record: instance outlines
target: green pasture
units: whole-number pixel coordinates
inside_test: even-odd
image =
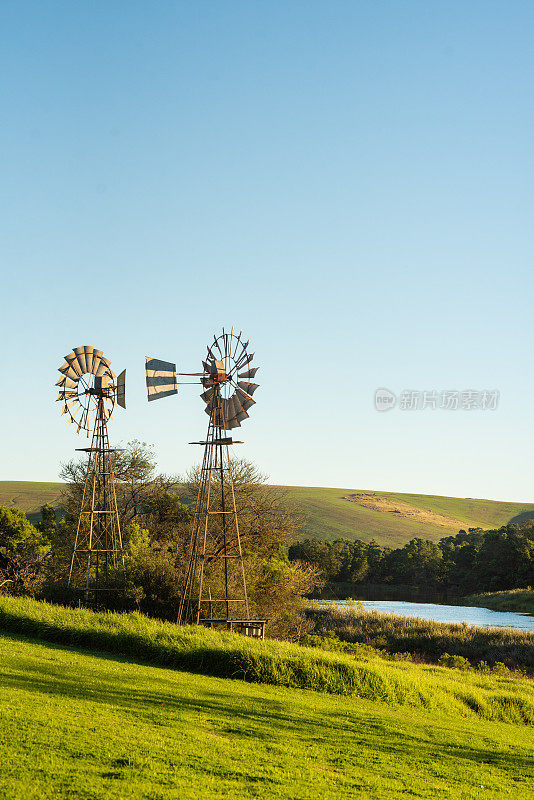
[[[146,665],[115,656],[24,639],[13,634],[0,634],[0,796],[6,800],[41,800],[48,797],[72,800],[172,800],[274,798],[293,800],[339,800],[340,796],[366,799],[439,798],[470,800],[532,797],[533,730],[525,725],[486,721],[473,713],[416,709],[383,702],[204,676]]]
[[[306,517],[306,526],[301,538],[307,537],[328,540],[340,538],[353,539],[358,538],[368,542],[374,539],[380,544],[395,547],[401,546],[414,537],[419,537],[436,541],[456,532],[440,526],[386,512],[378,512],[343,499],[343,497],[362,490],[292,486],[286,487],[289,496]],[[407,494],[388,492],[376,492],[372,490],[374,494],[411,505],[415,508],[427,510],[450,517],[459,521],[458,528],[480,527],[484,529],[497,528],[512,521],[522,521],[534,513],[534,504],[528,504],[464,498],[455,498],[418,494]]]

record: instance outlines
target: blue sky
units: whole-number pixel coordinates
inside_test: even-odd
[[[211,334],[234,325],[251,337],[259,367],[257,404],[241,432],[240,454],[254,461],[274,482],[418,492],[532,501],[532,431],[533,155],[534,6],[529,2],[147,2],[7,2],[0,7],[2,98],[2,169],[1,218],[2,298],[0,367],[3,378],[0,480],[53,480],[80,442],[54,406],[56,369],[72,347],[89,343],[105,351],[116,371],[128,369],[128,409],[116,411],[109,429],[114,442],[138,438],[154,445],[162,471],[183,474],[200,456],[187,442],[202,436],[207,418],[194,387],[185,386],[180,395],[147,405],[144,387],[144,355],[176,361],[181,370],[197,370]],[[394,391],[499,390],[497,410],[375,410],[373,398],[378,386]]]

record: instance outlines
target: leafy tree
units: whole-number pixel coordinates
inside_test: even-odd
[[[20,509],[1,506],[0,511],[0,553],[7,557],[35,558],[45,553],[48,543],[46,537],[29,522],[24,512]]]
[[[157,539],[177,538],[176,533],[179,533],[178,539],[185,538],[189,530],[193,516],[193,506],[183,503],[178,494],[170,490],[166,486],[155,483],[150,494],[146,497],[135,518],[139,520],[141,524],[151,530],[153,537]]]
[[[394,583],[407,584],[427,587],[437,584],[443,576],[443,555],[439,545],[434,542],[415,537],[402,548],[390,552],[388,559],[388,565]]]
[[[45,504],[40,508],[41,517],[40,521],[37,522],[36,529],[48,538],[52,535],[55,529],[57,520],[56,515],[56,510],[51,504]]]
[[[485,535],[481,546],[477,554],[477,558],[473,572],[478,591],[496,591],[517,588],[524,588],[534,583],[534,533],[532,527],[519,528],[513,524],[494,531],[488,531]]]
[[[44,577],[43,564],[49,548],[49,542],[44,533],[36,529],[28,520],[24,512],[17,508],[0,507],[0,588],[11,593],[24,594],[34,594],[39,591]]]
[[[144,442],[134,439],[123,448],[118,448],[113,457],[113,465],[118,511],[121,528],[141,517],[147,503],[155,492],[172,491],[178,484],[177,478],[156,474],[156,461],[152,449]],[[87,458],[73,459],[62,466],[60,476],[67,484],[62,494],[62,504],[68,517],[76,518],[81,505],[87,465]]]
[[[181,581],[181,570],[177,569],[174,546],[152,539],[149,531],[134,523],[129,527],[125,551],[126,581],[126,594],[139,610],[150,615],[175,621]]]

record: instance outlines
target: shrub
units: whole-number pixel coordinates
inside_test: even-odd
[[[438,660],[438,665],[462,670],[466,670],[471,668],[470,662],[465,658],[459,655],[452,655],[447,653],[443,653]]]

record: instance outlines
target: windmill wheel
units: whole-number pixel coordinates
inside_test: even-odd
[[[63,403],[61,414],[68,414],[69,424],[75,423],[78,433],[82,430],[86,431],[88,436],[94,425],[99,404],[102,404],[102,411],[105,421],[109,420],[114,409],[116,401],[123,406],[124,390],[124,371],[115,384],[115,373],[111,370],[110,363],[104,356],[102,352],[90,346],[82,346],[76,348],[65,357],[65,362],[58,370],[62,376],[55,385],[60,388],[57,400]]]
[[[213,342],[207,349],[207,357],[203,364],[204,370],[202,381],[205,390],[201,396],[206,404],[205,412],[213,417],[216,425],[227,430],[240,426],[242,421],[250,416],[247,412],[255,402],[251,397],[259,385],[251,382],[259,368],[250,366],[254,356],[248,353],[248,342],[241,339],[241,333],[237,336],[232,333],[228,334],[223,331],[222,335],[214,338]]]

